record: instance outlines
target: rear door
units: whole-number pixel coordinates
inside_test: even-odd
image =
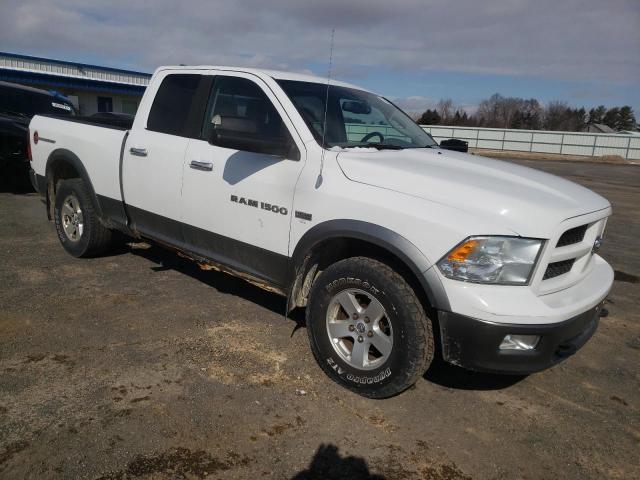
[[[304,147],[283,108],[271,90],[257,76],[241,73],[221,72],[216,77],[208,103],[200,139],[191,139],[184,162],[182,205],[185,239],[190,248],[196,252],[232,267],[279,285],[284,282],[288,261],[288,244],[295,186],[304,164]],[[237,124],[248,123],[257,126],[256,139],[291,142],[291,152],[279,156],[256,152],[261,148],[240,150],[212,145],[208,140],[216,122],[221,118],[230,119]]]
[[[184,244],[180,222],[183,161],[191,137],[198,136],[210,85],[210,78],[197,74],[174,73],[170,71],[158,79],[157,90],[145,125],[135,125],[127,140],[123,156],[122,181],[124,198],[133,228],[150,237],[179,246]]]

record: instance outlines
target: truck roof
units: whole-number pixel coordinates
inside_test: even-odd
[[[263,77],[270,77],[277,80],[289,80],[327,84],[327,77],[322,77],[310,74],[267,69],[226,66],[198,65],[190,66],[181,65],[179,66],[163,66],[158,68],[155,73],[167,70],[175,70],[187,72],[198,70],[221,70],[248,73]],[[332,85],[340,86],[362,90],[367,90],[361,87],[331,78],[330,83]]]

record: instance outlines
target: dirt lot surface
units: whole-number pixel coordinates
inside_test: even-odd
[[[523,378],[472,373],[437,362],[411,390],[386,401],[367,400],[345,391],[326,378],[311,357],[301,312],[284,317],[284,300],[227,275],[202,271],[188,262],[155,246],[123,245],[110,257],[74,260],[61,249],[38,195],[0,192],[0,478],[174,479],[178,478],[289,479],[323,478],[458,479],[640,478],[640,283],[640,166],[520,161],[575,180],[607,196],[615,206],[602,252],[618,272],[608,306],[610,312],[591,341],[576,355],[549,371]]]

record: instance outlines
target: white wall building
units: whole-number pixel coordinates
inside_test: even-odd
[[[151,75],[146,73],[50,59],[0,52],[0,80],[32,86],[47,90],[54,90],[68,97],[81,115],[90,115],[97,112],[117,112],[134,114]]]

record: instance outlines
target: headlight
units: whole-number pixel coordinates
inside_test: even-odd
[[[470,237],[454,248],[444,257],[437,264],[440,270],[446,277],[457,280],[480,283],[511,285],[524,285],[528,283],[542,245],[543,240],[515,237]]]

